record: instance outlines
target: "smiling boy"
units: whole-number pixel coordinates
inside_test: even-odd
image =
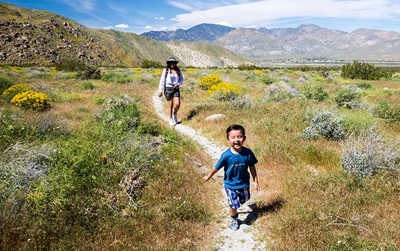
[[[253,153],[250,149],[243,146],[243,144],[246,138],[245,134],[245,130],[243,126],[237,124],[233,124],[228,127],[226,131],[227,137],[230,147],[222,153],[220,158],[213,169],[209,173],[209,174],[203,177],[203,181],[207,181],[219,170],[224,168],[224,186],[228,200],[230,211],[231,220],[230,223],[230,228],[236,230],[239,228],[238,215],[237,211],[240,207],[240,205],[246,203],[250,198],[250,178],[249,169],[254,182],[256,190],[259,191],[259,185],[255,165],[258,161]]]

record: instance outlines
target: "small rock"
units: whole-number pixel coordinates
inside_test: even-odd
[[[215,115],[211,115],[205,118],[206,121],[213,121],[221,119],[225,117],[225,115],[223,114],[213,114]]]

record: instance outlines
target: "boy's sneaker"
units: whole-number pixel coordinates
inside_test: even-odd
[[[231,217],[231,219],[229,227],[233,230],[238,230],[239,228],[239,223],[237,217],[235,218]]]
[[[175,126],[176,124],[175,120],[173,119],[171,119],[169,124],[171,125],[169,126]]]
[[[178,122],[177,114],[175,112],[173,115],[173,119],[176,125]]]

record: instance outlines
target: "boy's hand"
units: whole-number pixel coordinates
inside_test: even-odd
[[[206,176],[205,176],[202,178],[205,182],[209,180],[209,178],[207,174]]]
[[[163,97],[161,96],[163,95],[161,91],[158,95],[159,97]]]

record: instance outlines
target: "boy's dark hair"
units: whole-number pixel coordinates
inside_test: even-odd
[[[245,131],[244,127],[238,124],[233,124],[229,126],[226,130],[227,139],[228,137],[229,139],[228,135],[230,131],[235,130],[240,130],[244,137],[245,135]]]

